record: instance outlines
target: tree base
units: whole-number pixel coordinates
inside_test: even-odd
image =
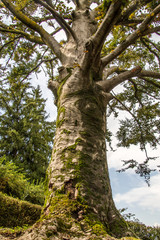
[[[37,222],[30,228],[24,232],[18,233],[7,233],[1,232],[0,239],[1,240],[17,239],[18,240],[115,240],[119,239],[109,235],[105,230],[104,226],[100,223],[94,224],[91,228],[89,225],[86,221],[82,220],[78,222],[76,222],[73,218],[72,220],[74,221],[67,221],[67,219],[57,218],[53,218],[55,219],[49,219]],[[130,237],[124,237],[120,239],[123,240],[136,240],[136,238]],[[124,235],[123,229],[120,235]],[[127,231],[125,235],[128,235]]]

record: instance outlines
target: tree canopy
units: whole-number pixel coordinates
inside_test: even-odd
[[[145,163],[140,165],[132,159],[126,162],[127,166],[134,168],[135,166],[137,172],[147,177],[150,172],[147,164],[151,157],[147,155],[146,144],[148,143],[154,148],[159,144],[159,133],[160,129],[159,120],[160,113],[159,104],[160,72],[159,74],[160,59],[159,55],[160,49],[160,44],[159,40],[160,32],[160,8],[159,1],[154,0],[116,1],[107,0],[101,1],[82,1],[78,0],[74,1],[29,0],[21,1],[17,0],[13,1],[6,0],[2,0],[0,5],[1,19],[0,23],[1,41],[0,56],[1,54],[1,75],[4,79],[7,71],[11,73],[12,66],[17,66],[18,75],[22,74],[24,79],[29,77],[33,72],[38,74],[40,71],[44,71],[48,79],[50,88],[55,93],[57,76],[57,71],[52,71],[58,67],[65,61],[66,56],[65,47],[69,39],[73,38],[73,43],[78,44],[78,33],[73,30],[74,22],[76,18],[75,13],[75,9],[88,9],[93,16],[93,24],[97,30],[94,35],[88,38],[84,52],[84,59],[89,55],[95,59],[93,68],[95,72],[101,68],[103,71],[102,79],[95,79],[98,86],[103,88],[106,92],[110,92],[110,101],[108,109],[108,115],[113,114],[116,118],[121,110],[129,113],[127,118],[119,122],[120,126],[117,135],[119,142],[118,146],[128,147],[133,144],[139,145],[146,155]],[[79,62],[74,61],[68,68],[73,68],[82,67]],[[121,85],[120,90],[114,92],[114,87]],[[95,62],[100,54],[101,64]],[[61,32],[65,33],[66,37],[62,37]]]
[[[23,1],[0,0],[0,6],[1,18],[0,22],[1,42],[0,52],[1,56],[1,77],[5,80],[6,72],[10,76],[14,68],[23,69],[15,74],[20,74],[22,82],[31,77],[33,72],[41,79],[40,71],[44,71],[48,80],[48,86],[54,95],[58,111],[54,144],[51,160],[47,173],[47,189],[44,209],[39,223],[19,239],[49,239],[112,239],[108,234],[119,238],[133,233],[128,233],[128,228],[124,220],[117,210],[113,201],[106,158],[106,145],[105,132],[109,142],[111,134],[108,129],[106,134],[106,106],[108,118],[112,113],[117,118],[120,112],[128,113],[119,123],[119,128],[117,135],[119,146],[127,147],[138,144],[145,155],[144,163],[138,163],[134,158],[124,162],[124,169],[133,168],[148,181],[149,174],[152,170],[149,166],[149,160],[153,159],[147,152],[147,143],[154,148],[158,146],[160,125],[159,124],[159,96],[160,80],[159,64],[160,6],[159,1],[147,0],[68,0],[59,1],[55,0],[27,0]]]

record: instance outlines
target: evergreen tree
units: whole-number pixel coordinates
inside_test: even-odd
[[[14,163],[21,169],[25,172],[26,176],[32,180],[39,181],[45,177],[45,173],[50,159],[53,139],[54,135],[54,122],[50,122],[47,120],[48,116],[46,112],[45,107],[46,100],[43,99],[41,91],[39,87],[35,88],[30,85],[28,81],[23,81],[19,75],[21,69],[14,67],[11,72],[9,72],[7,77],[5,81],[1,81],[0,94],[0,106],[1,110],[0,117],[0,154],[1,156],[5,155],[7,161],[10,161]]]
[[[128,161],[130,168],[135,168],[137,173],[148,178],[150,171],[148,163],[151,158],[147,153],[146,148],[147,143],[156,148],[159,142],[159,81],[160,77],[159,68],[159,54],[160,44],[158,39],[160,34],[159,20],[160,8],[159,1],[153,0],[32,0],[1,0],[0,10],[2,15],[0,24],[1,40],[1,57],[4,61],[1,67],[3,73],[12,62],[18,65],[26,66],[26,78],[34,71],[39,72],[41,65],[49,79],[49,87],[54,94],[58,112],[52,158],[47,172],[48,176],[45,207],[41,217],[41,222],[36,225],[20,239],[66,239],[74,240],[101,239],[111,239],[108,233],[119,237],[128,233],[127,225],[115,207],[112,196],[106,160],[106,107],[108,107],[109,114],[113,113],[118,116],[119,111],[127,111],[130,115],[129,120],[120,122],[120,126],[117,135],[120,145],[128,147],[132,144],[138,144],[147,156],[143,164],[139,164],[132,159]],[[57,42],[56,34],[63,30],[66,36],[65,40]],[[120,94],[113,92],[118,85],[119,89]],[[58,71],[53,72],[54,66],[58,66]],[[111,134],[107,131],[108,140]]]

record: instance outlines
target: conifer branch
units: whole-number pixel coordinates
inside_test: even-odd
[[[124,51],[131,45],[140,37],[147,34],[145,32],[148,28],[148,24],[150,24],[154,18],[160,11],[160,3],[144,20],[137,29],[136,31],[135,31],[131,34],[117,47],[109,54],[106,56],[102,58],[102,63],[103,67],[104,67],[118,56]]]

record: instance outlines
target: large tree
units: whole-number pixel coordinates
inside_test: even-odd
[[[46,67],[49,78],[49,87],[54,94],[58,112],[52,158],[48,170],[48,176],[45,206],[40,221],[20,239],[111,239],[107,234],[118,236],[125,235],[128,231],[127,226],[115,207],[112,196],[106,158],[106,107],[116,115],[118,110],[125,110],[129,112],[132,118],[127,121],[122,121],[118,134],[120,144],[127,147],[131,144],[139,144],[146,154],[146,159],[144,163],[139,165],[132,159],[128,161],[130,167],[136,167],[137,172],[145,176],[149,174],[148,163],[150,158],[147,154],[146,143],[150,143],[154,148],[158,142],[159,123],[157,118],[159,113],[158,94],[160,74],[158,70],[160,45],[154,38],[159,37],[160,28],[158,24],[159,22],[160,5],[158,1],[140,0],[120,0],[75,0],[71,1],[33,0],[18,1],[1,0],[1,10],[2,16],[0,24],[0,30],[3,34],[1,40],[2,45],[1,50],[2,56],[8,63],[10,59],[18,64],[32,61],[32,68],[26,76],[36,70],[42,65]],[[58,42],[56,35],[62,30],[66,34],[65,40]],[[58,74],[52,74],[55,63],[59,65]],[[116,95],[113,90],[120,85],[120,94]],[[2,68],[5,72],[6,65]]]

